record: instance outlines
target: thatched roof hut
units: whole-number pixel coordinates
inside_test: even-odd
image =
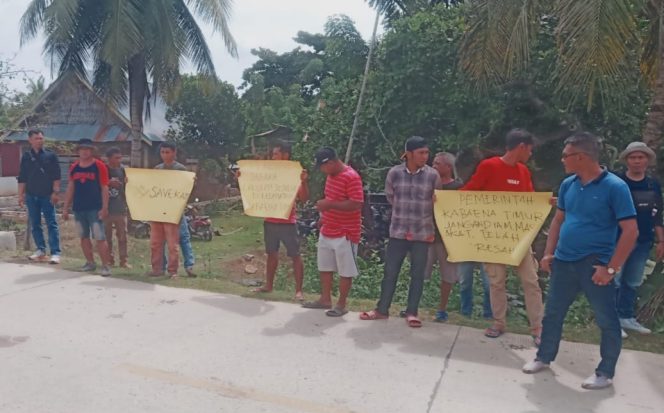
[[[27,141],[27,131],[35,128],[43,130],[46,139],[60,143],[77,141],[82,138],[88,138],[94,141],[101,152],[111,146],[119,146],[127,156],[130,152],[131,126],[129,120],[109,102],[100,97],[86,80],[75,74],[66,74],[57,79],[42,95],[29,113],[17,122],[2,138],[8,141],[23,142]],[[151,159],[156,153],[153,143],[163,141],[160,136],[143,134],[142,138],[143,148],[142,165],[147,166],[154,163]]]

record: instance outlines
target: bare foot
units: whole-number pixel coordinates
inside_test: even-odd
[[[304,296],[302,292],[297,292],[295,295],[294,300],[299,301],[304,301]]]
[[[268,293],[272,292],[272,290],[271,288],[263,287],[257,287],[259,288],[254,288],[250,291],[252,292],[257,293]]]

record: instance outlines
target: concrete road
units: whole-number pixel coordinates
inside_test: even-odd
[[[565,343],[552,371],[529,377],[518,369],[535,354],[528,337],[509,334],[497,340],[484,339],[480,330],[428,322],[419,330],[407,328],[403,320],[363,322],[353,312],[340,319],[327,318],[321,311],[305,310],[293,304],[268,302],[73,273],[46,267],[0,263],[0,412],[86,412],[296,412],[313,413],[464,412],[661,412],[664,407],[664,356],[628,351],[621,356],[614,389],[593,392],[580,389],[580,382],[592,372],[599,356],[597,346]]]

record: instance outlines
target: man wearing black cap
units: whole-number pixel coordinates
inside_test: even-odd
[[[403,163],[390,169],[387,175],[385,189],[388,200],[392,206],[392,214],[390,228],[390,238],[388,242],[385,257],[384,276],[381,286],[381,295],[375,310],[360,313],[361,320],[370,320],[385,319],[389,317],[389,310],[397,284],[399,274],[406,256],[410,253],[411,266],[410,271],[411,276],[406,313],[407,324],[411,327],[421,327],[422,323],[418,317],[418,309],[423,290],[424,279],[429,249],[435,238],[433,211],[434,190],[443,187],[438,172],[427,164],[429,157],[429,149],[426,141],[422,137],[414,136],[406,140],[404,159]]]
[[[321,298],[317,301],[304,303],[302,307],[317,309],[327,309],[326,315],[333,317],[340,317],[347,313],[346,301],[352,285],[352,279],[359,274],[355,259],[361,234],[361,209],[364,201],[363,186],[359,174],[352,168],[341,161],[334,150],[326,147],[319,150],[315,156],[316,166],[327,176],[324,193],[326,197],[315,204],[321,215],[321,225],[317,257],[321,283]],[[339,298],[336,306],[332,308],[331,291],[334,271],[340,275],[339,288]]]
[[[109,192],[108,187],[109,179],[108,170],[105,164],[93,156],[94,148],[92,141],[86,138],[79,140],[76,150],[80,158],[72,165],[69,172],[69,184],[67,189],[63,211],[63,218],[68,221],[69,213],[69,208],[73,200],[73,208],[76,224],[79,232],[81,245],[86,262],[82,270],[91,272],[96,271],[96,267],[91,239],[95,239],[102,264],[101,276],[110,276],[110,258],[107,244],[105,238],[105,231],[103,221],[108,215]]]

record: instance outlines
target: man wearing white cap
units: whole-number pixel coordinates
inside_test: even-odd
[[[660,183],[654,178],[647,175],[647,168],[654,163],[656,158],[655,152],[642,142],[631,142],[620,155],[620,161],[626,165],[626,171],[619,175],[627,184],[630,190],[637,213],[637,221],[639,232],[639,236],[634,248],[616,279],[618,285],[617,308],[621,326],[625,330],[630,330],[643,334],[648,334],[652,331],[642,325],[635,319],[635,307],[637,295],[637,288],[642,284],[646,262],[649,257],[654,243],[656,247],[656,257],[658,261],[664,258],[664,224],[662,220],[662,195]],[[623,332],[623,338],[627,335]]]

